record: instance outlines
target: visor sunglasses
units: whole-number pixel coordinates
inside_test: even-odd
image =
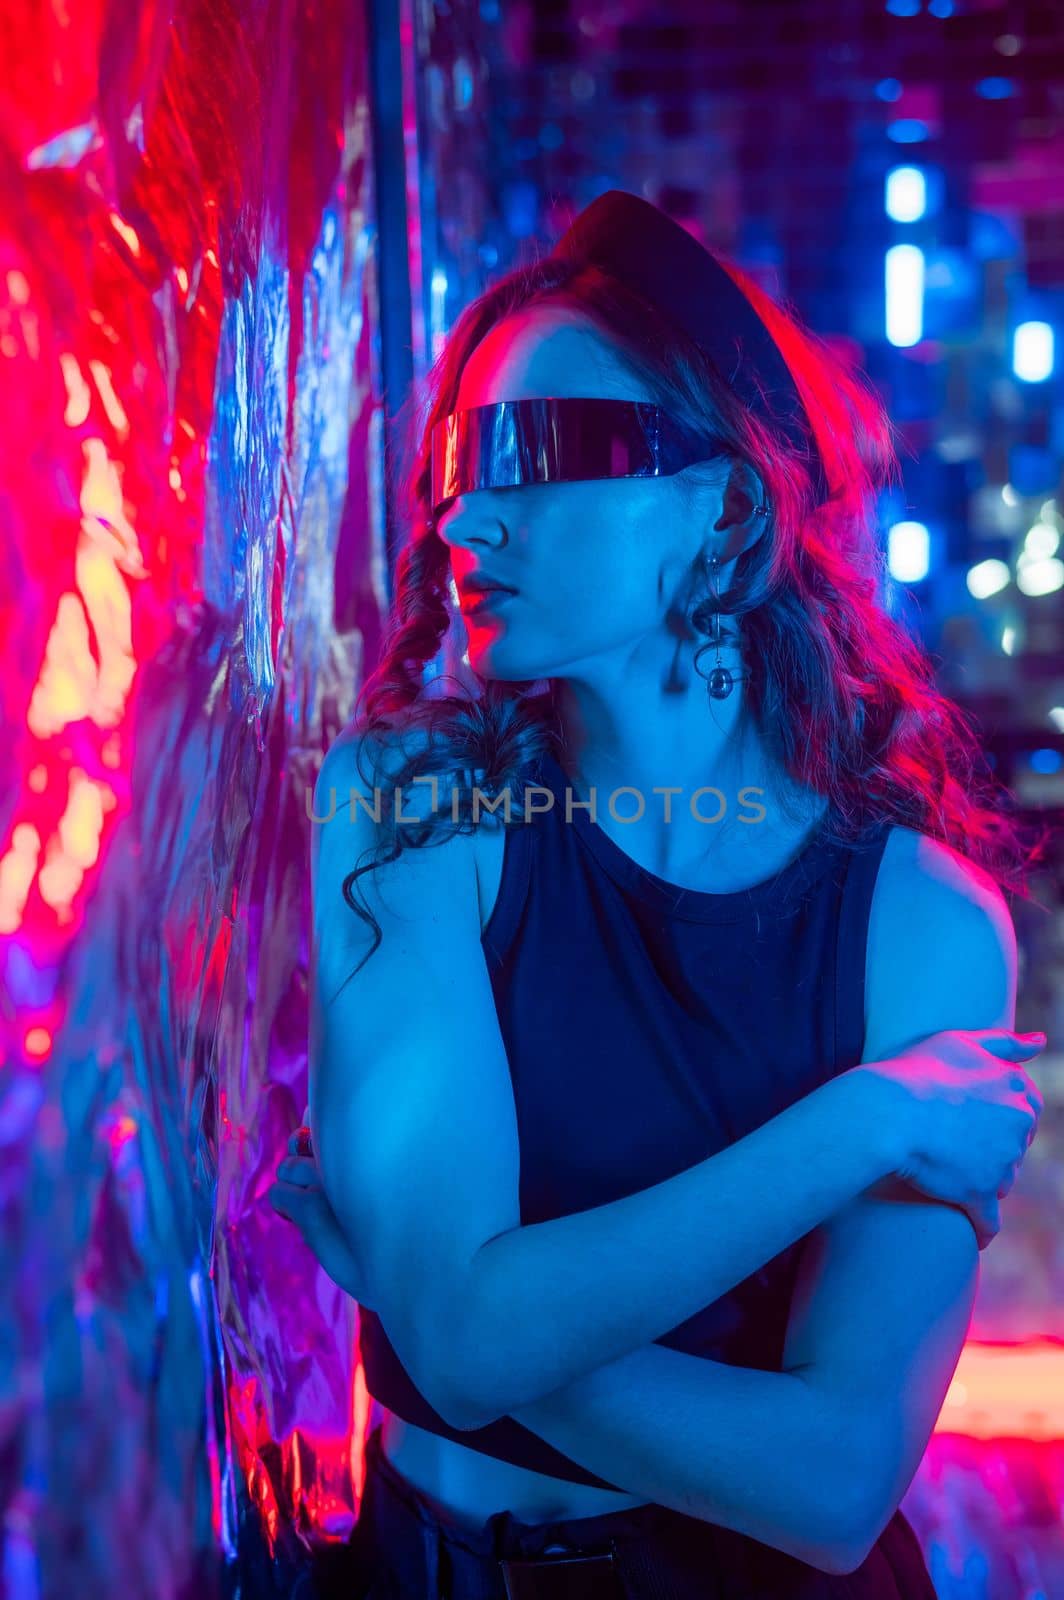
[[[655,403],[612,399],[546,397],[511,401],[458,410],[437,422],[431,433],[431,501],[434,522],[456,496],[478,489],[513,487],[532,484],[671,475],[698,462],[727,453],[721,436],[692,434]]]

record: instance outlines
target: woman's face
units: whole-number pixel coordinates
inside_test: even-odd
[[[450,548],[451,566],[467,631],[470,664],[482,677],[515,680],[577,675],[612,656],[622,666],[650,633],[660,629],[675,586],[703,543],[707,528],[693,518],[683,474],[658,478],[613,479],[474,490],[456,497],[437,521],[438,532]],[[605,335],[577,313],[561,306],[539,306],[514,314],[495,326],[469,357],[461,377],[456,409],[536,397],[595,397],[653,401],[655,397],[625,369]],[[482,575],[513,587],[517,593],[476,612],[469,608],[475,596],[463,588],[470,578]]]

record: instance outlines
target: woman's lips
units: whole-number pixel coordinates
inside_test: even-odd
[[[475,616],[483,611],[495,610],[516,597],[516,592],[508,589],[479,590],[468,594],[462,599],[462,611]]]

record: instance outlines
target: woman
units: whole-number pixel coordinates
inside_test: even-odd
[[[271,1194],[361,1306],[362,1358],[384,1421],[370,1438],[351,1592],[372,1596],[752,1596],[926,1600],[935,1590],[899,1502],[922,1456],[965,1337],[983,1248],[1037,1125],[1043,1099],[1025,1068],[1045,1037],[1015,1035],[1016,942],[1001,886],[1022,890],[1023,849],[976,773],[970,730],[934,688],[926,658],[881,607],[872,497],[894,469],[887,419],[859,378],[748,281],[645,202],[615,190],[584,211],[549,257],[509,275],[462,313],[436,366],[408,487],[413,534],[400,559],[391,634],[350,729],[327,752],[314,794],[314,948],[308,1129]],[[426,670],[465,644],[454,695]]]

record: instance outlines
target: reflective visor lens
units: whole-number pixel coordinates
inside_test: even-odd
[[[512,401],[455,411],[434,426],[431,441],[431,490],[433,514],[437,517],[452,497],[477,489],[521,486],[525,484],[668,475],[720,452],[721,440],[695,437],[675,423],[661,407],[652,403],[598,398],[545,398]]]

